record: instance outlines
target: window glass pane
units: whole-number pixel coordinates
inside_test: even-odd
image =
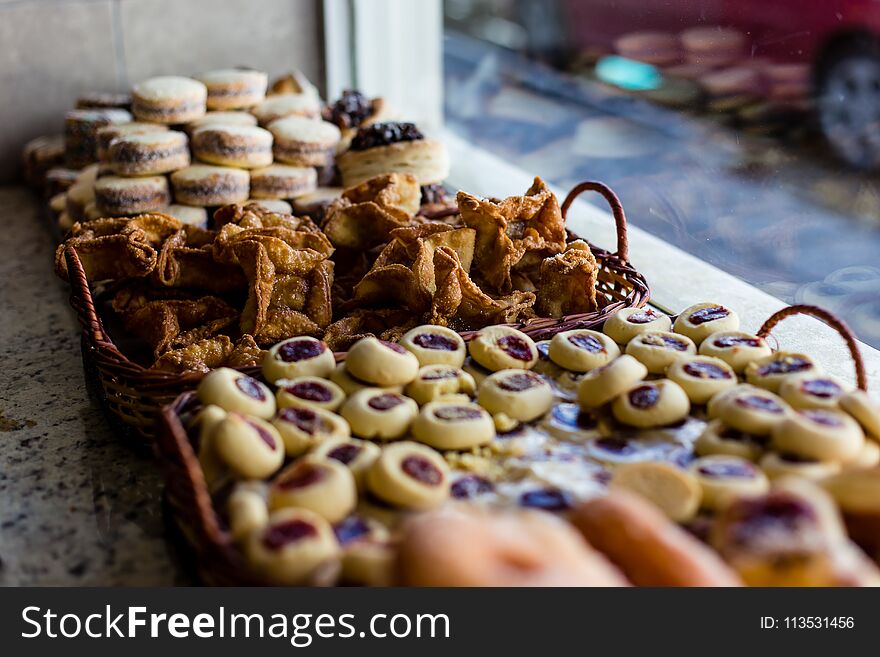
[[[880,347],[880,196],[876,178],[880,159],[880,11],[863,2],[628,0],[445,0],[445,120],[450,130],[565,189],[582,179],[599,179],[616,188],[634,224],[788,302],[815,303],[839,312],[865,341]]]

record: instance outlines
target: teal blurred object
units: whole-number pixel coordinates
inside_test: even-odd
[[[595,75],[602,81],[624,89],[636,91],[644,91],[656,89],[661,86],[663,79],[660,73],[654,66],[616,55],[602,57],[595,66]]]

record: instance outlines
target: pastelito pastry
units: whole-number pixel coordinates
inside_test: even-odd
[[[289,456],[298,456],[324,441],[333,438],[347,438],[350,434],[350,428],[343,418],[325,409],[314,406],[296,405],[281,408],[272,420],[272,425],[276,428],[284,443],[285,453]]]
[[[318,461],[307,458],[292,463],[276,475],[269,487],[268,494],[269,509],[274,510],[291,507],[307,509],[316,513],[332,524],[341,521],[353,511],[357,503],[357,492],[354,478],[350,470],[344,465],[331,459]]]
[[[205,72],[194,77],[207,87],[207,108],[211,110],[232,110],[252,107],[264,100],[268,83],[268,78],[266,74],[260,71],[239,69],[222,69]]]
[[[289,116],[275,120],[268,124],[268,129],[274,137],[273,151],[275,159],[280,162],[296,166],[309,167],[323,167],[333,163],[336,149],[340,136],[339,129],[334,125],[324,121],[297,116]],[[346,187],[353,186],[346,183]]]
[[[103,176],[96,181],[94,191],[94,198],[98,211],[103,215],[109,217],[124,215],[134,215],[159,211],[168,206],[171,200],[167,180],[164,176],[147,176],[135,178],[128,178],[116,176]]]
[[[809,356],[805,354],[782,351],[778,351],[762,359],[751,362],[745,367],[744,372],[747,381],[751,384],[774,392],[778,392],[783,381],[793,375],[817,374],[821,372],[819,365]]]
[[[456,508],[415,516],[404,525],[396,566],[396,584],[412,586],[624,586],[628,583],[619,572],[603,555],[586,544],[569,525],[557,519],[535,512],[492,514]]]
[[[675,333],[650,331],[638,334],[627,343],[626,354],[632,356],[644,364],[650,373],[661,374],[678,359],[687,357],[696,354],[696,347],[693,341],[687,336]]]
[[[399,393],[379,388],[365,388],[349,395],[339,412],[348,422],[354,435],[363,438],[382,440],[392,440],[403,437],[418,414],[418,406],[415,401]]]
[[[480,405],[492,414],[502,414],[523,422],[529,422],[542,416],[552,407],[554,399],[553,388],[541,375],[519,369],[508,369],[494,372],[480,384],[477,395],[477,400]]]
[[[421,409],[419,414],[413,422],[411,429],[414,439],[437,449],[448,450],[464,450],[489,443],[495,436],[495,426],[491,415],[481,406],[471,403],[439,400],[427,403]]]
[[[563,252],[543,259],[540,264],[539,273],[540,283],[536,291],[536,309],[541,315],[555,317],[597,311],[596,292],[596,283],[598,267],[596,260],[588,244],[582,240],[576,240],[567,244]]]
[[[207,89],[204,84],[190,78],[175,76],[158,76],[143,81],[134,85],[132,89],[132,112],[141,121],[165,124],[179,124],[191,122],[205,114],[206,109]]]
[[[465,342],[458,333],[447,327],[432,325],[422,325],[412,329],[404,334],[399,344],[414,354],[422,367],[430,365],[445,365],[455,368],[459,368],[463,366],[467,353]]]
[[[110,144],[115,138],[137,135],[166,132],[169,130],[168,126],[160,124],[131,121],[133,122],[112,124],[104,126],[98,129],[97,134],[97,153],[99,162],[108,162],[109,158]]]
[[[662,379],[655,381],[647,381],[641,382],[615,398],[612,404],[612,411],[616,419],[625,424],[641,428],[659,427],[679,422],[686,418],[690,410],[690,403],[684,390],[673,381]]]
[[[132,121],[132,116],[128,111],[117,109],[76,109],[65,113],[65,158],[68,165],[74,168],[79,168],[98,161],[98,130],[102,127],[113,124],[123,124]]]
[[[704,302],[691,306],[680,313],[674,322],[673,330],[690,338],[698,346],[711,334],[721,331],[735,331],[739,329],[739,316],[733,311],[716,303]]]
[[[676,360],[666,369],[666,376],[681,386],[688,396],[691,402],[695,404],[704,404],[717,394],[721,392],[732,388],[737,385],[736,375],[731,367],[724,361],[717,358],[705,356],[694,356]]]
[[[609,317],[605,322],[602,329],[604,333],[618,344],[624,346],[638,334],[651,331],[667,332],[671,331],[672,322],[669,316],[651,308],[622,308]]]
[[[864,445],[864,434],[858,423],[848,415],[840,411],[820,409],[805,409],[791,414],[774,426],[772,434],[774,447],[780,451],[818,460],[844,462],[855,458]]]
[[[576,372],[587,372],[602,366],[608,363],[620,355],[620,350],[617,344],[609,337],[602,333],[586,329],[575,329],[555,334],[549,344],[549,356],[556,364],[565,369]]]
[[[208,207],[241,202],[249,197],[249,175],[247,171],[233,168],[196,164],[174,172],[170,177],[175,199],[178,203],[202,207]]]
[[[268,350],[262,365],[262,372],[267,381],[274,383],[281,379],[292,379],[304,376],[328,377],[336,366],[335,359],[333,353],[323,341],[307,336],[300,336],[279,342]]]
[[[736,574],[713,552],[684,530],[674,525],[649,503],[626,491],[615,490],[605,496],[592,499],[576,507],[570,517],[571,521],[590,543],[604,554],[635,584],[641,586],[740,586],[741,582]]]
[[[333,382],[319,376],[298,376],[291,379],[279,379],[274,382],[277,387],[276,394],[276,400],[279,408],[286,408],[292,406],[318,407],[330,411],[336,411],[344,401],[346,396],[342,389]]]
[[[270,476],[282,466],[285,453],[283,442],[277,430],[266,421],[256,417],[243,415],[236,412],[229,412],[215,427],[211,435],[211,441],[214,452],[225,465],[239,477],[247,479],[261,479]]]
[[[642,363],[632,356],[623,354],[606,365],[587,373],[581,380],[578,386],[578,399],[581,404],[589,408],[597,408],[605,404],[634,387],[647,376],[648,370]]]
[[[193,154],[201,161],[211,164],[248,169],[254,169],[268,166],[273,162],[272,149],[273,138],[270,132],[262,128],[254,126],[217,123],[210,123],[192,131],[191,142]]]
[[[399,441],[383,447],[381,453],[366,473],[366,482],[370,492],[387,503],[401,508],[422,511],[433,509],[441,505],[449,497],[450,482],[449,469],[443,457],[436,451],[425,445],[409,441]]]
[[[107,162],[115,174],[123,176],[149,176],[171,172],[191,165],[187,136],[181,132],[168,130],[163,132],[130,133],[117,136],[108,145]]]
[[[343,184],[347,187],[356,185],[374,176],[391,172],[411,173],[416,176],[421,186],[442,182],[449,174],[448,154],[443,144],[426,138],[413,123],[381,122],[362,126],[352,139],[348,149],[337,158],[337,164],[342,175]]]
[[[702,341],[699,347],[700,355],[715,357],[727,362],[737,374],[741,374],[748,364],[771,355],[771,350],[765,339],[743,331],[718,331]]]
[[[306,509],[288,508],[273,512],[264,527],[248,534],[243,541],[243,550],[248,563],[271,582],[286,585],[300,585],[308,583],[322,567],[336,562],[337,571],[340,548],[330,524],[319,515]]]
[[[296,116],[313,120],[317,120],[320,115],[320,104],[317,97],[309,94],[288,93],[272,95],[250,110],[261,126],[269,126],[273,121],[292,116]]]
[[[252,197],[256,199],[291,199],[316,190],[317,176],[313,168],[274,164],[266,167],[252,170],[250,176],[250,189]]]
[[[735,456],[717,454],[698,458],[692,462],[688,469],[694,475],[702,490],[701,507],[717,512],[738,497],[755,496],[765,493],[769,487],[768,479],[762,470],[752,462]]]

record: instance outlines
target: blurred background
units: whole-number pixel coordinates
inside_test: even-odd
[[[842,314],[864,341],[880,347],[880,195],[877,190],[880,150],[880,1],[862,0],[444,0],[445,119],[447,128],[566,189],[583,178],[601,179],[617,189],[634,224],[784,300],[824,305]]]

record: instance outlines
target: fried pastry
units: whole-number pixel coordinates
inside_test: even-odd
[[[568,244],[563,253],[543,259],[540,265],[540,285],[537,292],[536,309],[541,316],[557,317],[573,314],[597,311],[596,286],[598,266],[588,244],[581,239]]]

